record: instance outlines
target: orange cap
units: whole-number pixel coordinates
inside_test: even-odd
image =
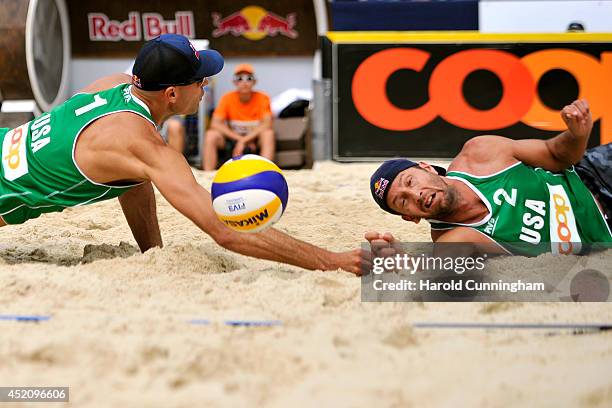
[[[234,70],[234,74],[236,74],[244,72],[251,74],[254,74],[254,70],[252,65],[247,63],[241,63],[236,66]]]

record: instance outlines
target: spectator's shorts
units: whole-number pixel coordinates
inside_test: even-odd
[[[218,163],[219,161],[219,166],[232,157],[233,150],[237,142],[231,139],[225,138],[225,146],[219,150],[219,158]],[[253,150],[247,146],[244,150],[243,154],[258,154],[260,150],[256,149]]]
[[[158,130],[163,139],[167,144],[168,141],[168,122],[170,119],[174,119],[179,120],[184,123],[184,116],[182,115],[174,115],[167,119],[169,120],[164,121],[160,128],[158,128]]]

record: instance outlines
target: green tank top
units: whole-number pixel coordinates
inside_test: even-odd
[[[17,224],[39,216],[43,213],[62,211],[66,208],[89,204],[116,197],[138,184],[120,185],[109,185],[95,182],[87,178],[78,167],[74,159],[74,151],[77,140],[84,128],[99,118],[119,112],[133,112],[154,123],[148,108],[144,103],[131,93],[131,85],[123,84],[95,94],[78,93],[54,109],[15,129],[0,129],[0,138],[2,142],[2,162],[0,178],[0,214],[8,224]]]
[[[464,172],[454,171],[447,172],[447,177],[463,182],[479,196],[489,210],[489,214],[480,222],[473,224],[447,223],[430,220],[432,230],[443,230],[461,226],[470,227],[491,238],[510,253],[531,256],[546,252],[566,254],[582,252],[588,244],[599,243],[612,243],[612,236],[604,217],[591,194],[572,167],[562,172],[555,173],[539,168],[534,168],[519,162],[490,176],[475,176]]]

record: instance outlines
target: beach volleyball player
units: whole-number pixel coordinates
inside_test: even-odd
[[[359,274],[360,250],[334,253],[292,238],[274,229],[254,234],[244,234],[231,230],[218,220],[213,210],[209,193],[197,183],[184,157],[166,145],[156,128],[172,115],[196,113],[208,77],[220,72],[224,63],[222,56],[214,50],[196,51],[185,36],[166,34],[147,42],[138,53],[131,77],[125,74],[109,76],[96,81],[58,107],[15,129],[0,129],[2,144],[2,165],[0,181],[0,224],[19,224],[48,212],[56,212],[117,197],[136,241],[142,251],[162,245],[152,183],[169,203],[225,248],[242,254],[291,264],[310,269],[334,270],[339,268]]]
[[[513,140],[498,136],[479,136],[468,141],[446,171],[423,162],[417,163],[403,159],[390,160],[382,164],[370,179],[372,197],[383,210],[401,216],[404,220],[417,223],[426,218],[431,224],[431,237],[434,242],[462,242],[482,245],[489,252],[511,253],[525,255],[537,255],[544,252],[563,253],[580,253],[591,244],[598,243],[611,248],[612,192],[612,144],[607,144],[585,151],[593,124],[587,100],[578,100],[562,109],[561,116],[569,129],[549,140]],[[393,235],[368,232],[365,237],[377,248],[394,241]]]

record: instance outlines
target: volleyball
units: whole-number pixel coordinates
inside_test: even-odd
[[[211,190],[214,210],[220,220],[229,227],[239,232],[258,232],[271,226],[280,219],[287,205],[288,197],[288,186],[280,168],[271,161],[260,156],[252,154],[248,154],[230,159],[220,167],[214,178]]]

